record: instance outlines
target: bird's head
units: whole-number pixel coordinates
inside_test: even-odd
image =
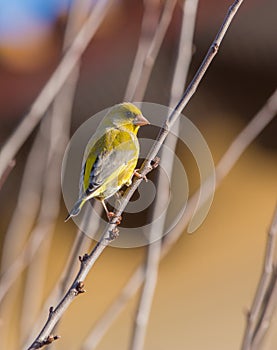
[[[149,122],[143,115],[139,108],[134,105],[134,104],[125,102],[127,103],[122,103],[115,106],[110,110],[107,116],[114,126],[118,128],[123,129],[136,134],[140,126],[150,124]]]

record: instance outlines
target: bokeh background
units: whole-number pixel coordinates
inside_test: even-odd
[[[246,312],[250,307],[261,270],[268,230],[276,202],[277,185],[276,139],[277,125],[276,120],[270,124],[247,150],[216,192],[208,217],[200,228],[192,235],[185,233],[162,262],[144,349],[218,349],[231,350],[240,348],[246,319]],[[250,1],[245,0],[231,26],[217,56],[185,111],[186,116],[192,120],[206,138],[216,164],[230,143],[261,107],[277,86],[276,64],[277,60],[276,25],[277,4],[274,0]],[[63,38],[67,19],[69,0],[0,0],[0,141],[2,146],[24,116],[61,59]],[[82,58],[80,76],[74,101],[70,129],[71,134],[88,118],[99,111],[122,101],[137,48],[144,6],[141,0],[117,0],[104,21]],[[76,234],[74,222],[63,223],[66,212],[62,199],[58,220],[51,238],[44,237],[50,248],[44,258],[42,276],[26,291],[25,284],[28,277],[28,268],[24,269],[1,303],[0,344],[3,349],[18,349],[35,327],[41,328],[43,321],[36,321],[44,301],[59,279]],[[54,344],[56,349],[80,349],[82,343],[98,318],[116,297],[129,277],[145,256],[146,248],[132,249],[107,248],[90,273],[85,283],[87,293],[77,298],[64,316],[58,332],[63,338]],[[176,6],[171,24],[157,60],[144,101],[168,105],[170,88],[179,39],[182,0]],[[219,28],[231,1],[200,0],[194,40],[194,51],[189,76],[192,77]],[[37,127],[15,157],[16,163],[0,192],[0,241],[2,246],[16,205],[26,159],[38,132]],[[138,297],[138,293],[129,303],[96,349],[128,349]],[[274,322],[264,344],[264,349],[276,349],[277,343]],[[33,214],[28,217],[29,203],[25,203],[25,219],[33,227]],[[195,171],[189,175],[192,189],[196,184]],[[187,171],[195,167],[194,160],[187,158]],[[33,265],[44,254],[39,249],[34,256]],[[35,300],[38,292],[41,299]],[[36,305],[32,308],[32,299]]]

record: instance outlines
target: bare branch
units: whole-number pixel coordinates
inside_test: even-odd
[[[134,100],[134,96],[136,88],[140,81],[141,72],[144,60],[147,53],[149,49],[154,31],[159,18],[160,10],[160,3],[155,0],[144,0],[144,11],[142,21],[140,38],[135,58],[133,64],[132,70],[130,74],[125,94],[124,101],[130,101]]]
[[[148,23],[149,19],[153,17],[152,13],[147,13],[151,10],[146,6],[142,28],[142,32],[139,44],[138,49],[130,76],[125,95],[124,100],[142,101],[152,70],[169,25],[171,20],[176,3],[176,0],[167,0],[165,3],[161,18],[158,24],[152,39],[148,38],[148,29],[144,23]]]
[[[143,349],[144,342],[152,304],[157,281],[162,242],[161,238],[148,246],[148,252],[145,270],[145,282],[140,299],[136,316],[131,344],[131,349],[136,350]],[[198,0],[186,0],[183,4],[183,12],[182,25],[177,58],[172,85],[171,90],[170,107],[177,103],[184,89],[192,54],[193,35],[195,26],[195,22],[198,4]],[[161,211],[167,201],[167,181],[163,180],[160,172],[157,183],[157,191],[156,200],[153,217],[156,217]],[[162,151],[161,158],[162,168],[166,170],[167,175],[170,179],[173,171],[174,157],[167,157]],[[166,216],[164,216],[152,224],[150,234],[150,239],[159,232],[162,233],[164,228]],[[177,139],[169,135],[164,144],[170,144],[170,149],[176,149]],[[175,134],[178,136],[180,120],[179,118],[174,125]]]
[[[40,253],[37,257],[35,263],[30,265],[27,276],[25,286],[25,292],[23,302],[21,324],[22,339],[24,339],[36,315],[40,305],[43,292],[43,287],[42,278],[46,275],[43,271],[47,266],[46,262],[49,252],[51,240],[59,213],[61,192],[60,189],[60,177],[63,155],[70,136],[70,130],[71,114],[77,82],[79,77],[79,67],[76,67],[69,76],[67,81],[60,93],[56,97],[53,105],[52,112],[50,130],[50,141],[47,164],[45,171],[45,180],[42,193],[41,208],[38,219],[39,223],[33,231],[44,236],[43,244],[40,248]],[[35,297],[32,292],[34,284],[36,287]],[[52,229],[49,231],[44,230],[43,226]]]
[[[121,215],[134,192],[141,182],[143,178],[136,178],[133,183],[126,191],[122,198],[120,206],[115,212],[115,216],[111,222],[104,231],[101,239],[90,254],[84,256],[81,260],[81,264],[80,269],[73,283],[62,300],[60,302],[55,309],[51,310],[47,321],[37,338],[29,348],[29,350],[39,348],[43,346],[48,338],[53,328],[74,299],[83,289],[83,282],[89,271],[101,254],[107,245],[116,238],[118,234],[117,223],[117,218]],[[197,73],[181,99],[173,111],[164,123],[163,128],[140,171],[142,176],[146,176],[156,165],[155,159],[158,152],[169,131],[169,127],[173,124],[196,90],[199,84],[216,53],[221,42],[234,16],[243,0],[236,0],[229,10],[217,35]],[[82,288],[79,287],[82,283]]]
[[[3,251],[1,261],[1,276],[8,269],[10,265],[16,258],[23,246],[34,223],[38,210],[40,202],[40,195],[42,187],[43,177],[43,173],[45,165],[45,160],[47,149],[47,142],[43,135],[47,132],[49,120],[44,119],[41,124],[40,127],[28,156],[25,167],[17,200],[17,203],[4,238],[3,247]],[[3,286],[1,282],[1,287]]]
[[[69,281],[75,276],[73,275],[77,272],[74,270],[78,269],[78,264],[77,257],[85,253],[83,251],[87,251],[91,244],[91,239],[86,236],[82,231],[78,231],[73,245],[62,277],[59,284],[56,284],[47,298],[44,302],[39,316],[36,320],[29,334],[27,339],[25,339],[24,344],[21,348],[27,348],[30,343],[31,343],[35,336],[40,330],[39,326],[45,319],[45,315],[49,309],[49,305],[52,305],[60,299],[68,287]]]
[[[242,350],[248,350],[257,348],[264,336],[269,326],[271,318],[277,302],[277,287],[276,270],[274,274],[274,255],[276,248],[277,224],[277,207],[276,207],[272,223],[269,230],[264,262],[263,271],[257,288],[252,306],[247,318],[247,323],[242,346]],[[273,279],[274,282],[273,289],[269,287]],[[269,295],[269,288],[271,290]]]
[[[79,61],[70,74],[61,90],[55,98],[52,108],[49,110],[50,118],[45,119],[43,124],[47,124],[46,132],[42,126],[28,160],[25,172],[25,181],[22,182],[22,187],[19,198],[20,205],[18,205],[14,214],[12,222],[16,224],[11,226],[13,229],[7,237],[7,243],[11,242],[13,245],[12,251],[7,250],[6,254],[10,261],[16,260],[18,253],[14,248],[14,241],[22,243],[26,234],[22,227],[27,227],[25,222],[29,223],[29,228],[34,224],[29,222],[30,211],[32,211],[34,219],[38,208],[39,201],[28,201],[28,197],[32,196],[35,193],[38,197],[43,187],[41,203],[41,208],[36,226],[31,232],[30,237],[34,235],[28,242],[33,242],[37,239],[41,242],[39,236],[43,236],[43,243],[36,246],[39,250],[39,254],[36,254],[36,259],[35,263],[31,264],[27,272],[24,287],[22,310],[20,319],[19,342],[22,343],[33,327],[37,314],[41,304],[41,300],[43,296],[44,280],[45,273],[43,271],[46,267],[46,262],[49,252],[52,234],[54,233],[55,223],[59,213],[60,199],[60,176],[62,160],[65,149],[69,136],[72,104],[73,104],[76,85],[79,77]],[[82,15],[84,20],[84,10],[88,11],[92,4],[87,0],[77,0],[70,8],[64,39],[63,50],[65,52],[78,32],[81,22],[79,16]],[[29,256],[34,257],[36,252],[31,244],[26,246],[24,250],[34,251]],[[5,309],[8,301],[10,306],[13,302],[10,294],[5,303]],[[40,173],[36,178],[35,182],[33,178],[35,169]],[[21,268],[17,270],[9,270],[14,272],[14,276],[20,272]],[[28,203],[28,216],[25,212],[26,203]],[[34,286],[36,286],[36,294],[33,293]],[[47,147],[43,144],[47,138]],[[16,281],[15,277],[9,281]],[[76,7],[78,1],[78,11]],[[28,262],[32,262],[32,257]],[[38,190],[37,186],[42,187]],[[23,269],[24,264],[20,265]],[[22,237],[20,241],[19,236]]]

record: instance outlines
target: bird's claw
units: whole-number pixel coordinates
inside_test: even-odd
[[[116,222],[113,222],[114,224],[119,225],[120,225],[122,218],[121,216],[117,216],[114,212],[108,212],[107,215],[108,220],[111,224],[113,220],[115,218],[116,218]]]
[[[147,183],[148,181],[148,180],[146,176],[147,175],[143,175],[139,173],[139,169],[135,169],[134,172],[134,176],[138,177],[140,179],[144,179]]]

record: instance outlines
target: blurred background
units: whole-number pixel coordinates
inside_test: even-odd
[[[0,192],[0,211],[1,272],[3,276],[21,254],[22,268],[1,301],[0,338],[1,349],[20,349],[36,327],[41,328],[47,316],[47,310],[39,320],[44,301],[57,285],[76,235],[76,225],[62,222],[67,212],[62,199],[58,197],[55,203],[47,202],[52,211],[43,207],[43,196],[60,191],[59,177],[62,156],[68,139],[59,133],[52,139],[49,135],[51,128],[72,134],[86,120],[94,114],[123,100],[139,40],[146,0],[115,0],[81,59],[80,72],[75,93],[66,95],[72,103],[72,116],[61,125],[56,125],[47,112],[41,123],[33,132],[15,157],[16,162]],[[277,123],[274,119],[243,155],[216,192],[209,214],[202,226],[191,236],[185,230],[181,238],[162,262],[144,349],[239,349],[242,341],[247,311],[250,307],[261,270],[268,230],[276,204],[277,152]],[[277,86],[276,64],[277,60],[276,25],[277,2],[273,0],[246,0],[238,12],[216,57],[194,96],[184,112],[200,130],[210,148],[216,164],[231,142],[264,104]],[[0,0],[0,141],[3,145],[26,114],[62,58],[64,37],[73,0]],[[98,318],[116,297],[132,273],[145,257],[146,248],[122,249],[108,247],[84,282],[87,293],[77,298],[65,314],[57,332],[63,338],[54,344],[56,349],[79,349]],[[171,22],[153,70],[144,100],[165,105],[169,103],[170,89],[179,40],[183,2],[179,0],[176,4]],[[197,14],[192,59],[188,80],[193,76],[210,45],[232,1],[200,0]],[[127,349],[130,341],[132,326],[139,294],[137,292],[96,349]],[[38,245],[34,239],[31,262],[22,252],[24,245],[34,230],[43,232]],[[193,161],[180,151],[179,156],[186,161],[188,174],[193,189],[196,185]],[[276,349],[277,337],[273,324],[264,344],[264,349]],[[87,17],[81,0],[75,7],[77,28]],[[41,163],[31,160],[27,176],[24,169],[34,148]],[[50,226],[44,215],[46,211],[55,221]],[[25,182],[26,193],[20,198],[22,178]],[[158,13],[163,5],[163,1],[155,0]],[[53,150],[60,143],[57,154]],[[55,173],[51,181],[51,168]],[[20,216],[13,217],[17,209]],[[51,110],[59,107],[52,105]]]

